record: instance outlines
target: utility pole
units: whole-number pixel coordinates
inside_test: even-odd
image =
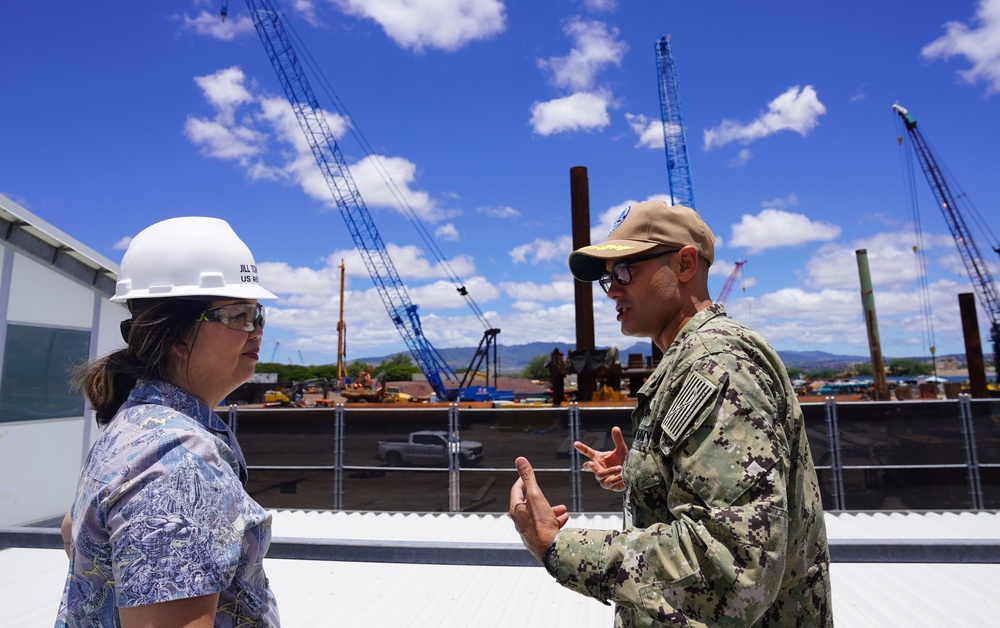
[[[861,285],[861,293],[870,350],[874,381],[873,394],[875,401],[888,401],[889,397],[886,376],[880,344],[873,292],[868,263],[866,249],[857,249],[856,253]]]
[[[345,268],[344,261],[342,258],[340,266],[340,288],[339,311],[339,317],[337,326],[338,334],[337,365],[337,371],[338,387],[342,387],[345,373],[343,364],[344,358],[345,325],[344,322],[344,298]]]

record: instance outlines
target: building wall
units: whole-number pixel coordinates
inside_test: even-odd
[[[92,411],[86,406],[75,415],[0,422],[0,527],[24,524],[62,515],[71,505],[83,459],[98,434]],[[4,352],[9,326],[65,330],[89,335],[88,359],[92,359],[124,345],[118,330],[119,322],[128,316],[124,307],[109,301],[106,295],[4,244],[0,264],[0,352]],[[0,374],[0,382],[15,375],[7,372],[9,366],[6,360]]]

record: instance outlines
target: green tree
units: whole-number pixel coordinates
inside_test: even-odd
[[[867,362],[857,363],[852,366],[853,373],[858,376],[862,376],[866,377],[874,375],[874,371],[871,363]]]
[[[367,363],[359,361],[355,361],[348,364],[346,368],[347,374],[350,377],[355,380],[360,376],[363,371],[368,370],[369,366]]]
[[[909,358],[894,358],[889,361],[887,365],[888,374],[896,376],[903,375],[929,375],[933,370],[932,365],[924,360]]]
[[[808,371],[806,375],[807,379],[816,380],[826,380],[835,379],[837,376],[837,372],[832,369],[820,369],[818,370]]]
[[[551,378],[551,374],[546,366],[549,356],[545,355],[541,355],[532,358],[528,365],[521,371],[521,377],[526,379],[539,380],[547,380]]]
[[[371,373],[373,377],[384,370],[386,373],[386,381],[407,381],[411,380],[414,374],[420,372],[420,368],[413,364],[411,357],[405,353],[400,353],[380,363]]]

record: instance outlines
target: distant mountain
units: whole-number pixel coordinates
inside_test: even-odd
[[[534,342],[521,345],[498,345],[499,354],[498,359],[499,368],[501,373],[511,374],[520,372],[537,356],[549,356],[554,349],[560,350],[564,356],[570,351],[575,349],[575,343]],[[837,369],[856,363],[870,362],[870,356],[846,355],[834,354],[822,351],[779,351],[777,352],[787,368],[812,370]],[[448,365],[453,369],[463,371],[468,368],[477,348],[475,347],[438,349]],[[639,341],[628,347],[619,347],[623,366],[627,361],[629,354],[641,354],[645,357],[652,355],[652,346],[650,341]],[[379,357],[369,357],[356,359],[371,364],[377,364],[393,355]],[[961,361],[965,359],[964,355],[938,357],[955,357]],[[886,364],[893,358],[885,357]],[[492,372],[492,362],[489,366]]]
[[[815,370],[830,368],[838,368],[860,362],[869,362],[871,358],[864,356],[838,355],[822,351],[784,351],[778,350],[779,356],[787,368],[801,368]],[[622,349],[622,358],[625,362],[629,353],[641,353],[644,357],[652,354],[650,342],[639,342],[626,349]]]
[[[535,342],[521,345],[498,345],[498,356],[497,361],[501,373],[518,373],[531,363],[532,358],[543,355],[548,356],[554,349],[558,349],[565,355],[571,350],[575,349],[575,344],[563,343]],[[452,369],[464,371],[469,368],[478,347],[465,347],[463,348],[450,348],[438,349],[438,352]],[[377,364],[393,355],[378,357],[363,357],[356,360],[372,364]],[[492,372],[493,368],[492,361],[488,367]],[[479,370],[484,370],[484,364]],[[351,358],[350,362],[357,361]]]

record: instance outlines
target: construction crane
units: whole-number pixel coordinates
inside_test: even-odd
[[[727,279],[719,293],[716,302],[721,303],[725,303],[729,296],[735,283],[735,281],[742,267],[746,262],[746,260],[739,260],[735,263],[735,267]]]
[[[914,117],[902,106],[894,103],[893,108],[902,121],[911,144],[959,251],[980,303],[990,320],[995,365],[1000,373],[1000,300],[996,284],[963,215],[963,209],[968,201],[964,194],[953,194],[952,188],[960,189],[955,183],[940,166],[918,126]],[[1000,248],[993,244],[993,250],[1000,255]],[[904,141],[901,133],[898,142]]]
[[[683,205],[696,210],[693,190],[693,186],[680,101],[678,84],[670,42],[670,35],[659,38],[655,46],[656,54],[661,112],[666,155],[670,196],[672,205]]]
[[[433,390],[442,399],[449,398],[443,379],[458,380],[457,375],[424,335],[416,305],[411,300],[387,251],[386,247],[362,198],[339,147],[315,96],[276,9],[269,0],[246,0],[254,26],[340,212],[390,317]],[[223,16],[228,12],[227,1],[223,6]]]

